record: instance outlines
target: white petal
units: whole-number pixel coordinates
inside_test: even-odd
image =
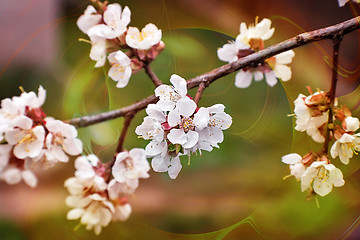
[[[197,143],[199,138],[199,134],[197,132],[193,131],[189,131],[186,135],[186,143],[185,143],[181,145],[185,148],[191,148]]]
[[[193,121],[197,129],[200,130],[204,128],[208,125],[210,117],[209,114],[209,110],[207,108],[201,107],[198,111],[194,116],[194,120]]]
[[[250,86],[253,76],[251,72],[249,71],[239,70],[235,77],[235,86],[239,88],[246,88]]]
[[[155,172],[164,172],[168,171],[168,170],[170,163],[170,159],[168,155],[163,156],[163,157],[159,154],[152,159],[151,164],[152,167]]]
[[[182,166],[180,160],[180,158],[178,157],[174,157],[176,158],[172,158],[170,164],[172,165],[169,168],[168,173],[171,179],[176,179],[177,176],[181,170]]]
[[[235,42],[231,42],[231,43],[226,44],[221,48],[217,49],[217,53],[218,57],[221,61],[229,62],[233,62],[239,59],[237,55],[239,51],[239,50]]]
[[[179,99],[176,104],[176,109],[174,110],[178,110],[181,116],[188,117],[192,115],[195,111],[197,106],[195,102],[188,97],[184,97],[184,98]]]
[[[81,217],[85,210],[81,208],[77,208],[70,210],[67,214],[67,219],[69,220],[73,220],[77,219]]]
[[[265,76],[266,82],[267,82],[269,86],[273,87],[277,82],[277,79],[275,74],[274,71],[267,71],[269,72],[265,72]]]
[[[332,184],[328,178],[326,176],[325,179],[321,179],[318,177],[317,176],[314,180],[313,187],[315,192],[321,196],[324,196],[331,192],[332,188]]]
[[[169,135],[168,133],[167,137],[171,143],[176,144],[180,144],[182,145],[186,143],[187,141],[186,135],[184,131],[185,130],[179,129],[171,129]]]
[[[37,179],[33,172],[29,170],[25,170],[21,172],[22,177],[26,184],[27,184],[31,187],[36,187],[37,183]]]
[[[295,52],[292,50],[288,50],[288,51],[281,53],[275,56],[276,58],[276,63],[283,64],[283,65],[286,64],[290,64],[292,62],[292,58],[295,56]]]
[[[288,66],[280,64],[276,64],[275,68],[273,69],[277,77],[281,79],[282,81],[286,81],[290,80],[292,75],[291,68]]]
[[[288,154],[282,157],[282,162],[288,164],[292,164],[299,163],[302,159],[302,158],[299,154],[293,153],[289,154]]]
[[[186,96],[187,92],[187,83],[185,79],[178,75],[174,74],[172,74],[170,78],[170,81],[174,87],[176,92],[182,97]]]

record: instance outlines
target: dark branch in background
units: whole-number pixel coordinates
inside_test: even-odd
[[[252,64],[260,62],[279,53],[318,41],[325,39],[332,39],[339,35],[345,35],[355,30],[360,28],[360,16],[335,25],[313,31],[300,34],[290,39],[269,47],[258,52],[251,54],[236,61],[222,66],[211,71],[188,80],[187,83],[188,89],[194,88],[204,81],[205,86],[210,84],[216,80],[233,72]],[[129,106],[119,109],[95,115],[82,117],[69,120],[67,122],[77,127],[84,127],[126,115],[126,113],[131,112],[135,113],[147,107],[148,104],[157,102],[159,100],[153,95],[144,99]]]
[[[162,85],[162,82],[156,75],[153,71],[149,64],[146,64],[144,67],[144,69],[147,75],[149,76],[153,83],[156,87]]]
[[[341,32],[338,35],[334,36],[333,43],[333,60],[332,77],[331,86],[329,92],[330,107],[329,111],[327,128],[326,132],[324,145],[322,150],[324,153],[328,153],[328,147],[330,140],[330,135],[331,127],[333,124],[333,113],[332,108],[334,103],[336,90],[337,81],[338,73],[338,60],[340,44],[343,36]]]

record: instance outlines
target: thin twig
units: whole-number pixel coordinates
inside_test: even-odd
[[[150,64],[145,64],[144,67],[144,69],[147,75],[149,76],[153,83],[156,87],[162,85],[162,81],[155,75],[157,74],[155,74],[150,66]]]
[[[317,41],[325,39],[331,39],[340,33],[345,35],[355,30],[360,28],[360,17],[356,17],[335,25],[313,31],[300,34],[290,39],[269,47],[258,52],[251,54],[236,61],[222,66],[211,71],[198,76],[187,81],[187,85],[188,89],[194,88],[202,82],[209,84],[220,78],[240,69],[255,63],[263,61],[263,60],[285,51],[299,47]],[[82,117],[69,120],[67,122],[77,127],[84,127],[119,117],[125,116],[126,113],[132,111],[135,113],[147,107],[148,104],[157,102],[159,100],[153,95],[152,95],[137,102],[129,106],[119,109],[95,115]]]
[[[200,100],[204,90],[205,90],[206,87],[205,82],[201,82],[198,87],[198,89],[195,96],[194,100],[197,105],[199,101]]]
[[[331,86],[329,91],[329,95],[330,105],[328,119],[327,128],[325,137],[325,141],[323,147],[323,151],[324,153],[328,153],[329,144],[330,140],[330,132],[331,130],[329,126],[331,126],[333,122],[333,113],[332,108],[334,103],[336,90],[337,81],[338,73],[338,58],[340,45],[343,35],[340,33],[334,37],[333,42],[333,60],[332,77]]]
[[[118,143],[116,150],[116,154],[122,152],[123,150],[123,146],[126,136],[128,130],[131,122],[135,114],[132,112],[130,112],[125,115],[125,118],[122,130],[119,138]]]

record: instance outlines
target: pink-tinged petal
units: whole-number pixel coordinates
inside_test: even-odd
[[[146,161],[146,154],[144,149],[138,148],[134,148],[129,151],[130,158],[131,157],[135,161],[139,162],[137,161]]]
[[[257,81],[261,81],[264,77],[264,76],[263,72],[259,71],[254,71],[252,72],[253,74],[254,80]]]
[[[268,85],[272,87],[277,83],[277,79],[275,74],[274,71],[267,71],[269,72],[265,72],[265,78]]]
[[[2,177],[6,182],[7,183],[13,185],[11,184],[16,184],[20,182],[22,178],[21,177],[21,171],[19,169],[15,168],[9,168],[11,169],[7,169],[3,174]]]
[[[194,147],[196,143],[197,143],[199,138],[199,134],[197,132],[193,131],[189,131],[186,135],[186,143],[185,143],[181,145],[185,148],[190,148]]]
[[[81,208],[77,208],[70,210],[67,214],[67,219],[69,220],[73,220],[77,219],[81,217],[85,210]]]
[[[181,129],[171,129],[169,135],[168,133],[167,137],[171,143],[175,144],[179,144],[182,145],[186,143],[187,142],[187,138],[185,132]]]
[[[286,164],[294,164],[299,163],[302,159],[302,158],[299,154],[293,153],[289,154],[288,154],[282,157],[282,162]]]
[[[168,173],[171,179],[176,179],[176,178],[181,170],[182,167],[179,156],[171,159],[170,164],[171,164],[168,170]]]
[[[22,177],[25,183],[31,187],[36,187],[38,181],[37,178],[32,171],[28,170],[25,170],[21,172]]]
[[[249,71],[247,71],[239,70],[235,77],[235,86],[239,88],[246,88],[250,86],[253,76],[251,72]]]
[[[68,139],[64,140],[63,144],[63,148],[65,152],[72,156],[79,155],[82,151],[82,144],[81,140],[80,140],[76,138],[71,138],[73,139]]]
[[[204,128],[208,125],[210,117],[209,114],[209,110],[207,108],[201,107],[198,111],[194,116],[194,121],[193,121],[195,125],[197,130],[200,130]]]
[[[339,7],[343,7],[349,0],[338,0]]]
[[[163,157],[159,154],[152,159],[151,164],[152,167],[155,172],[164,172],[168,171],[168,169],[170,164],[170,160],[169,155],[167,155],[163,156]]]
[[[178,110],[178,111],[181,116],[188,117],[194,114],[195,111],[197,106],[195,102],[188,97],[184,97],[184,98],[179,99],[176,104],[176,107],[174,111]],[[170,122],[169,124],[171,125]]]

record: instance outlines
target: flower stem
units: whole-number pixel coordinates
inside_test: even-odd
[[[144,69],[147,75],[149,76],[153,83],[156,87],[162,85],[162,82],[156,75],[153,71],[149,64],[145,64],[144,67]]]
[[[123,146],[126,136],[128,129],[132,120],[135,115],[135,113],[134,112],[130,112],[125,115],[125,118],[123,126],[116,150],[115,156],[122,151],[123,151]]]
[[[199,101],[200,100],[203,93],[203,92],[207,86],[206,86],[205,82],[201,82],[198,87],[194,100],[197,105]]]
[[[329,92],[328,92],[330,104],[329,109],[327,128],[326,132],[324,145],[322,150],[324,153],[328,153],[329,144],[330,140],[330,133],[331,129],[329,127],[333,122],[333,113],[332,108],[334,104],[336,90],[338,73],[338,59],[340,44],[343,36],[341,31],[339,34],[335,35],[333,39],[333,58],[332,77],[331,86]]]

